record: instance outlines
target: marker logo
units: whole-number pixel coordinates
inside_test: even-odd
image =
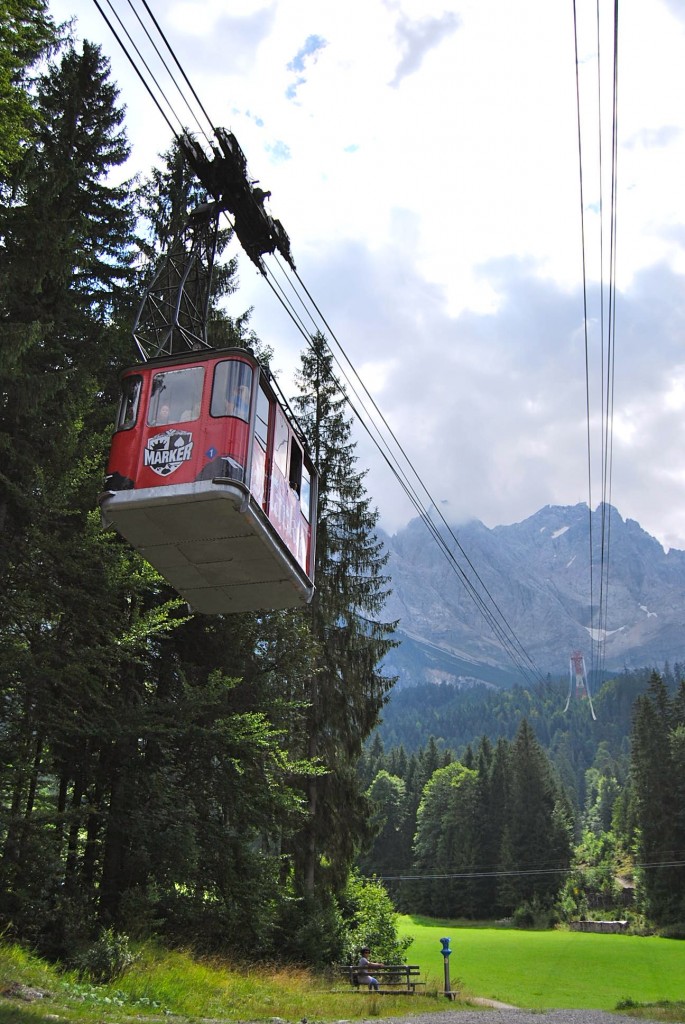
[[[193,449],[192,432],[175,429],[170,429],[163,433],[150,437],[144,450],[144,465],[162,477],[167,477],[176,471],[183,463],[191,458]]]

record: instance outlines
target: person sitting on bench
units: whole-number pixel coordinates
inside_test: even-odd
[[[361,954],[357,967],[357,974],[359,985],[368,985],[369,990],[379,991],[379,983],[375,977],[371,976],[370,971],[373,971],[384,968],[384,964],[371,962],[368,958],[370,951],[369,947],[364,947],[360,950]]]

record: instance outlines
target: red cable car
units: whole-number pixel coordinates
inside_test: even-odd
[[[317,473],[300,433],[276,395],[267,373],[249,349],[191,351],[151,360],[123,371],[121,401],[107,469],[106,490],[99,498],[105,524],[114,526],[189,603],[195,612],[220,613],[292,608],[309,602],[313,594],[317,492]]]

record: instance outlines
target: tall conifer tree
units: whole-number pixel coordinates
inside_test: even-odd
[[[565,813],[565,802],[560,801],[560,794],[547,756],[537,740],[527,719],[523,719],[511,748],[510,757],[511,777],[510,804],[507,810],[507,823],[503,839],[502,866],[505,870],[512,868],[520,874],[507,878],[500,894],[505,902],[508,889],[510,910],[535,897],[543,907],[550,905],[560,886],[563,870],[569,866],[571,857],[571,837]]]
[[[64,881],[72,872],[74,844],[86,822],[80,811],[98,759],[94,715],[111,713],[106,684],[125,647],[111,644],[116,620],[113,577],[123,578],[123,570],[99,557],[99,543],[93,528],[93,507],[101,482],[103,417],[112,418],[103,395],[103,371],[111,364],[118,334],[112,323],[116,286],[126,280],[132,221],[127,187],[111,185],[106,178],[128,155],[117,94],[98,48],[85,43],[81,54],[71,47],[38,81],[35,98],[37,127],[0,214],[0,313],[3,329],[0,363],[0,583],[4,600],[0,609],[0,683],[6,715],[5,736],[13,755],[2,782],[11,799],[2,829],[1,888],[9,900],[2,906],[20,930],[23,910],[33,907],[22,923],[37,940],[46,906],[63,922]]]
[[[414,851],[414,864],[418,875],[428,876],[423,882],[414,884],[412,905],[420,911],[436,915],[473,917],[474,911],[474,882],[467,876],[476,869],[475,861],[480,823],[477,773],[456,760],[445,767],[436,770],[426,784],[418,812]],[[431,875],[463,875],[468,877],[447,879],[443,878],[431,879]]]
[[[646,914],[654,921],[662,924],[682,921],[685,910],[682,882],[682,869],[676,865],[685,857],[685,788],[681,782],[685,747],[684,734],[685,720],[683,716],[685,688],[681,685],[676,696],[671,700],[662,676],[655,672],[651,676],[647,692],[636,700],[631,749],[631,770],[637,825],[638,860],[644,867],[640,869],[640,889]]]
[[[33,504],[48,492],[52,501],[58,488],[52,476],[60,476],[73,457],[72,445],[78,443],[78,427],[91,404],[102,367],[110,364],[117,334],[110,326],[117,287],[127,280],[132,221],[128,186],[113,186],[106,178],[128,157],[128,146],[121,124],[124,112],[116,106],[117,92],[108,78],[109,69],[98,48],[85,42],[81,55],[72,48],[38,82],[36,103],[40,118],[35,143],[26,151],[13,196],[0,213],[0,297],[4,336],[0,364],[0,452],[0,520],[8,533],[25,528]]]
[[[8,184],[6,177],[31,138],[36,125],[36,112],[29,89],[32,70],[37,61],[56,43],[57,31],[49,15],[46,0],[0,0],[0,194],[4,194]]]
[[[306,613],[318,651],[310,673],[302,685],[302,699],[307,703],[299,741],[306,756],[320,760],[327,774],[310,780],[307,790],[308,822],[293,848],[296,891],[311,896],[322,879],[335,888],[342,884],[360,844],[369,838],[369,804],[361,792],[355,768],[364,742],[374,728],[393,682],[381,670],[382,658],[393,645],[394,624],[381,621],[389,581],[384,573],[387,556],[375,532],[378,516],[364,489],[364,473],[359,470],[344,398],[332,372],[332,356],[322,335],[313,336],[310,348],[303,354],[299,379],[300,393],[295,404],[320,475],[315,595]]]

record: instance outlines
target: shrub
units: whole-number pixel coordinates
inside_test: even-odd
[[[515,927],[525,929],[547,930],[558,923],[558,917],[554,909],[540,901],[536,895],[531,900],[523,903],[514,911],[513,920]]]
[[[412,937],[398,938],[397,929],[397,914],[389,894],[380,881],[365,879],[355,872],[349,878],[341,904],[341,908],[347,928],[347,934],[345,954],[347,963],[354,963],[358,959],[360,947],[367,945],[371,948],[373,958],[389,964],[404,962],[407,951],[413,941]]]
[[[78,973],[96,983],[104,984],[109,983],[123,976],[139,958],[129,947],[129,939],[127,935],[115,932],[111,929],[103,929],[97,941],[77,957],[75,966]]]
[[[320,967],[342,959],[345,940],[345,927],[336,900],[330,892],[321,889],[310,895],[298,898],[292,897],[283,901],[277,937],[278,943],[277,952],[280,957],[300,963]]]
[[[682,940],[685,939],[685,921],[675,922],[658,929],[658,933],[661,937],[665,938]]]

